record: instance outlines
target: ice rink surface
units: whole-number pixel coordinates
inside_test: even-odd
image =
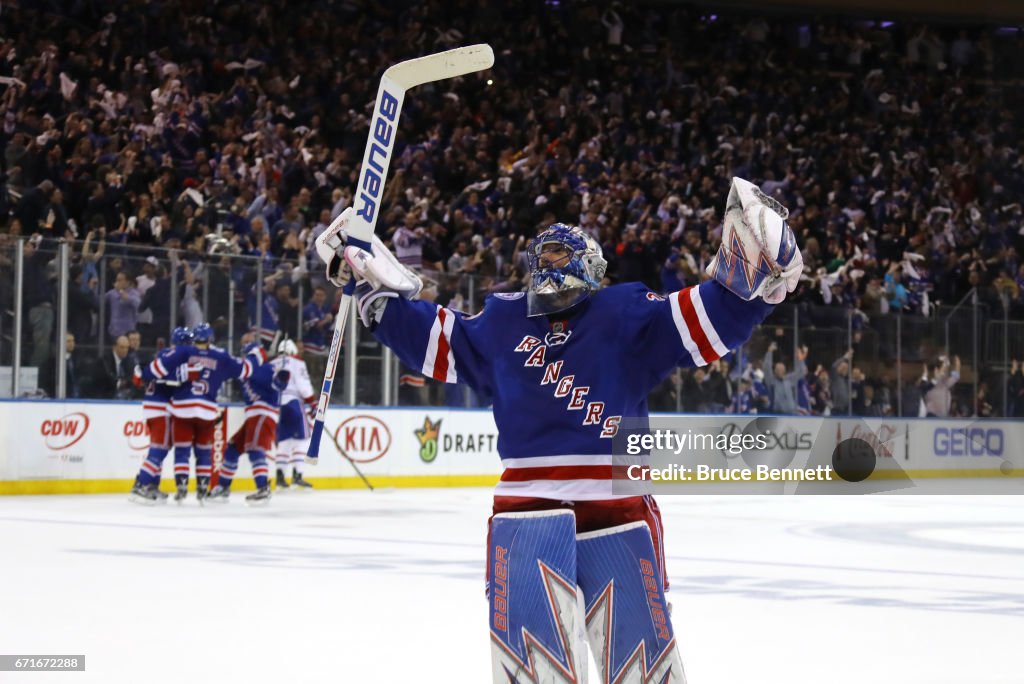
[[[192,498],[185,506],[139,507],[120,496],[0,497],[0,654],[86,654],[86,673],[0,673],[0,682],[123,682],[201,684],[208,682],[455,683],[485,684],[490,681],[486,604],[482,580],[488,489],[436,489],[381,492],[343,491],[280,494],[265,509],[246,508],[239,493],[227,506],[200,508]],[[961,684],[1024,683],[1024,497],[882,496],[848,497],[661,496],[675,624],[690,684]]]

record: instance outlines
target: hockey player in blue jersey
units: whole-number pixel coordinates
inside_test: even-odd
[[[175,350],[156,370],[166,378],[178,373],[182,383],[172,396],[170,413],[173,417],[175,477],[176,487],[175,501],[180,503],[186,497],[189,478],[189,458],[194,446],[196,459],[197,497],[201,503],[205,500],[212,471],[212,449],[218,412],[217,397],[222,383],[230,378],[247,379],[251,371],[251,362],[238,359],[213,344],[213,329],[208,323],[202,323],[193,330],[193,346]]]
[[[577,637],[582,632],[593,649],[603,682],[686,682],[681,659],[668,616],[664,590],[667,586],[659,511],[653,497],[617,494],[613,487],[613,440],[624,417],[647,419],[646,395],[677,366],[704,366],[745,342],[754,328],[797,285],[803,263],[783,207],[744,179],[733,180],[726,208],[721,247],[707,270],[711,280],[662,296],[635,282],[600,288],[606,265],[599,244],[579,229],[556,223],[536,237],[528,247],[531,271],[527,292],[489,296],[481,313],[472,316],[415,299],[422,284],[374,237],[372,254],[345,243],[345,216],[316,240],[331,283],[344,287],[354,276],[361,320],[407,364],[440,381],[464,383],[491,399],[504,471],[496,488],[488,538],[488,566],[493,677],[495,682],[580,682],[585,675],[584,648]],[[582,591],[585,611],[577,611],[576,587]]]
[[[143,409],[149,435],[150,444],[147,456],[141,467],[131,492],[130,500],[137,503],[151,504],[165,502],[168,496],[159,490],[163,462],[170,448],[173,435],[170,402],[173,395],[181,384],[176,376],[170,376],[166,371],[164,364],[169,362],[177,350],[192,345],[193,332],[188,327],[177,327],[172,332],[171,339],[172,345],[160,351],[152,362],[145,367],[136,367],[133,381],[140,386],[145,385]]]
[[[218,503],[227,502],[241,453],[248,453],[257,492],[246,497],[247,504],[264,504],[271,498],[268,477],[267,452],[273,449],[282,390],[288,385],[290,374],[288,370],[280,370],[268,363],[265,350],[251,335],[243,338],[243,356],[252,368],[251,374],[242,384],[245,405],[244,414],[244,423],[230,439],[225,450],[224,459],[218,472],[217,485],[209,492],[208,501]]]

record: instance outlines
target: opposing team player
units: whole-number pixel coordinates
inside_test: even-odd
[[[284,339],[278,344],[277,355],[272,364],[276,369],[288,372],[290,378],[281,398],[280,419],[277,426],[276,483],[279,488],[289,487],[286,477],[286,471],[289,464],[292,468],[292,485],[302,488],[311,488],[312,484],[303,478],[303,469],[310,436],[311,415],[315,413],[317,398],[314,394],[306,364],[298,354],[298,348],[292,340]]]
[[[138,385],[146,384],[143,406],[150,442],[146,460],[142,464],[131,492],[130,500],[137,503],[153,504],[166,502],[167,496],[159,490],[163,462],[171,446],[172,432],[172,418],[170,412],[170,400],[180,385],[176,375],[168,377],[165,362],[169,363],[177,349],[191,345],[193,338],[192,331],[185,326],[173,329],[171,339],[172,345],[160,351],[152,362],[145,367],[136,367],[133,380]]]
[[[803,263],[783,207],[747,181],[734,178],[726,206],[722,246],[707,270],[712,279],[663,297],[634,282],[600,288],[606,265],[599,245],[580,229],[555,223],[529,243],[530,277],[527,293],[491,295],[479,315],[471,316],[415,299],[421,284],[374,238],[373,255],[345,243],[345,220],[319,237],[316,243],[332,283],[344,286],[355,271],[361,320],[406,363],[441,381],[461,381],[492,399],[504,472],[496,490],[489,530],[488,571],[494,682],[579,682],[585,677],[584,647],[578,638],[577,586],[583,595],[585,630],[604,682],[686,682],[665,602],[666,581],[660,515],[653,499],[613,489],[613,439],[625,417],[647,419],[647,394],[677,366],[704,366],[738,346],[798,282]]]
[[[202,323],[193,330],[193,347],[177,349],[164,362],[164,370],[167,374],[178,372],[178,368],[184,367],[184,381],[172,396],[170,413],[173,417],[175,477],[176,487],[175,501],[180,502],[186,498],[189,478],[189,457],[194,447],[196,460],[197,497],[202,504],[207,495],[212,468],[212,450],[218,413],[217,396],[224,381],[230,378],[246,381],[252,369],[250,361],[237,359],[224,350],[213,345],[213,329],[208,323]]]
[[[224,459],[218,471],[217,485],[209,492],[208,501],[218,503],[227,502],[241,453],[248,453],[257,492],[246,496],[246,502],[253,504],[262,504],[268,502],[271,494],[268,479],[267,452],[273,448],[282,390],[288,385],[290,371],[276,369],[268,363],[265,350],[249,333],[243,340],[243,356],[253,369],[242,385],[245,404],[244,423],[231,438],[225,450]]]

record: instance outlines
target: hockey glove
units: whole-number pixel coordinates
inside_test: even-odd
[[[342,212],[315,240],[315,247],[320,258],[326,265],[326,279],[337,287],[344,288],[352,276],[352,272],[343,257],[344,250],[347,241],[346,234],[350,217],[354,210],[351,206]]]
[[[272,384],[275,389],[284,390],[287,386],[290,380],[291,372],[286,369],[281,369],[275,373],[272,380]]]
[[[203,367],[197,364],[182,364],[176,368],[176,378],[181,383],[190,383],[199,380],[203,370]]]
[[[777,304],[796,288],[803,270],[803,261],[793,233],[786,221],[788,210],[748,181],[734,177],[727,201],[721,246],[706,272],[739,297],[748,301],[760,296],[768,303]]]

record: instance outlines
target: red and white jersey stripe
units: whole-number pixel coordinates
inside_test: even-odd
[[[424,377],[420,375],[408,374],[402,374],[399,379],[399,386],[422,387],[426,386],[426,381]]]
[[[684,346],[696,366],[703,366],[727,354],[729,350],[723,343],[708,316],[702,300],[699,287],[688,287],[670,296],[670,304],[674,321]]]
[[[145,419],[160,418],[167,416],[170,412],[170,406],[169,402],[160,400],[156,398],[146,398],[143,402],[143,411]]]
[[[267,403],[258,401],[248,405],[244,409],[244,415],[246,419],[253,416],[264,416],[277,421],[280,413],[279,408]]]
[[[423,374],[436,380],[449,383],[457,383],[458,379],[451,342],[456,316],[454,312],[443,307],[438,306],[435,320],[429,334],[428,344],[422,369]]]
[[[208,421],[217,419],[218,413],[218,407],[216,402],[200,397],[194,397],[186,399],[172,399],[170,413],[177,418],[197,418]]]
[[[613,493],[613,455],[559,455],[536,457],[502,459],[504,470],[495,490],[495,496],[531,497],[556,500],[575,501],[602,500],[635,497],[637,492],[618,494]]]
[[[158,379],[164,379],[168,374],[167,369],[161,361],[159,357],[156,357],[151,363],[149,367],[150,372]]]

